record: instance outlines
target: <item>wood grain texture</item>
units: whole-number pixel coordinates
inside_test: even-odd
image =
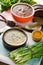
[[[43,59],[41,63],[40,65],[43,65]]]

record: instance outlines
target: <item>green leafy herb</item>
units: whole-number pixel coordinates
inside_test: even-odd
[[[0,4],[1,4],[2,11],[7,10],[14,4],[18,2],[18,0],[0,0]]]
[[[31,46],[32,47],[25,46],[17,49],[11,52],[10,52],[9,56],[11,60],[13,60],[17,65],[21,64],[19,65],[23,65],[24,63],[32,58],[35,58],[43,56],[43,42],[38,42],[40,43],[37,43]]]
[[[31,5],[35,4],[37,3],[33,0],[0,0],[0,4],[2,9],[2,11],[7,10],[14,4],[18,2],[23,2],[27,3]]]
[[[19,1],[27,3],[31,5],[35,4],[37,3],[33,0],[21,0]]]

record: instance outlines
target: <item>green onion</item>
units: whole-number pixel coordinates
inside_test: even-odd
[[[35,58],[43,56],[43,42],[39,42],[41,43],[37,43],[31,46],[32,47],[25,46],[17,49],[11,52],[10,51],[9,58],[14,61],[17,65],[21,64],[22,65],[26,62],[32,58]]]

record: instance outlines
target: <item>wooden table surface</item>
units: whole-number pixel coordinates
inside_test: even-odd
[[[42,59],[41,65],[43,65],[43,61]]]

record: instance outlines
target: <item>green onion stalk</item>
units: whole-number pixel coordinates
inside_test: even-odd
[[[22,47],[15,50],[11,52],[10,51],[9,58],[14,61],[17,65],[22,65],[29,60],[33,58],[37,58],[43,56],[43,42],[38,42],[40,43],[37,43],[31,46],[32,47],[26,46]]]

